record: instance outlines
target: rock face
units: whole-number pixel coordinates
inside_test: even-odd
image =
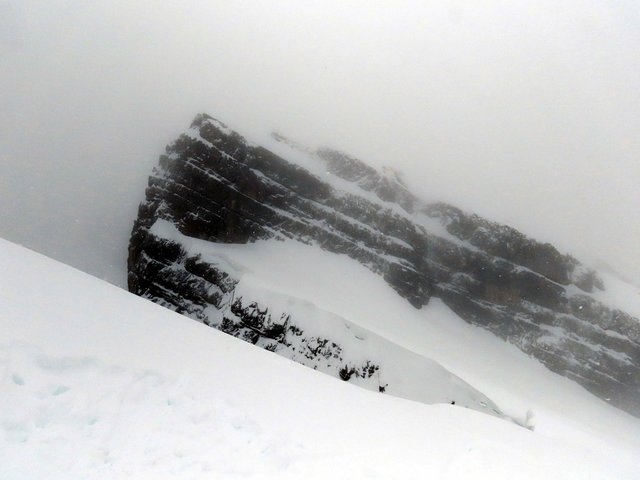
[[[159,218],[147,232],[146,249],[141,255],[140,264],[146,275],[153,279],[143,296],[228,334],[306,366],[376,392],[382,392],[424,403],[452,403],[500,417],[505,417],[490,399],[434,361],[410,351],[304,299],[271,290],[268,285],[258,282],[244,282],[244,273],[252,271],[253,264],[244,262],[249,246],[212,243],[185,236],[170,222]],[[288,245],[286,250],[291,254],[296,245]],[[309,258],[304,256],[296,261],[303,264]]]
[[[130,241],[128,265],[130,291],[207,322],[206,307],[220,308],[220,299],[233,288],[226,272],[197,258],[182,258],[184,269],[170,269],[181,256],[180,248],[150,232],[158,218],[172,223],[183,235],[213,242],[244,243],[260,239],[293,239],[334,252],[348,255],[383,277],[396,292],[417,308],[427,304],[432,296],[439,297],[465,321],[481,326],[538,359],[551,370],[572,379],[600,397],[640,417],[640,321],[626,313],[598,302],[590,293],[606,288],[601,279],[571,256],[560,254],[552,245],[540,243],[509,227],[493,223],[443,203],[426,204],[409,192],[398,175],[390,169],[379,172],[359,160],[332,149],[309,151],[276,134],[267,148],[249,142],[210,116],[198,115],[189,130],[167,148],[153,172]]]

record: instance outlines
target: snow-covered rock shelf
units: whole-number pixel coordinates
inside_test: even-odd
[[[417,309],[441,300],[463,320],[486,329],[542,362],[549,369],[573,380],[607,401],[640,417],[640,321],[624,310],[634,301],[619,302],[618,287],[570,256],[559,253],[552,245],[540,243],[507,226],[496,224],[443,203],[427,203],[412,195],[396,172],[386,169],[380,172],[351,156],[329,149],[309,150],[279,135],[251,142],[208,115],[198,115],[189,130],[167,148],[153,172],[131,236],[128,265],[130,291],[227,332],[319,369],[315,352],[310,359],[284,333],[294,333],[295,322],[304,322],[309,333],[312,324],[303,317],[316,318],[310,310],[294,317],[287,309],[277,309],[246,294],[239,300],[235,291],[238,275],[218,258],[204,260],[205,242],[186,252],[184,245],[194,238],[217,244],[245,244],[261,240],[300,242],[359,262]],[[323,370],[355,380],[365,380],[375,388],[396,388],[381,377],[388,367],[376,359],[361,357],[349,346],[353,360],[325,363]],[[330,352],[317,342],[342,345],[343,338],[300,334],[298,339],[312,345],[311,350],[336,359],[336,347]],[[162,235],[168,222],[181,235],[172,239]],[[402,328],[393,315],[386,319],[393,328]],[[322,266],[307,262],[306,267],[312,272]],[[316,328],[329,317],[324,316],[312,325]],[[269,333],[262,327],[269,314]],[[348,319],[354,323],[367,321],[356,317]]]

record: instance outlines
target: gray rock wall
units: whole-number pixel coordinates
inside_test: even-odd
[[[393,289],[419,309],[433,296],[439,297],[464,320],[487,329],[541,361],[551,370],[572,379],[602,398],[640,417],[640,321],[623,312],[597,302],[589,293],[605,287],[596,273],[585,268],[573,257],[559,253],[552,245],[540,243],[507,226],[496,224],[443,203],[427,204],[413,196],[394,172],[379,172],[354,158],[333,150],[306,151],[332,175],[355,186],[347,191],[259,146],[254,146],[213,118],[199,114],[189,132],[170,145],[153,173],[132,232],[128,264],[130,291],[186,312],[196,302],[215,305],[215,298],[209,298],[198,284],[149,265],[148,258],[170,258],[175,252],[147,241],[148,231],[158,217],[172,222],[182,234],[214,242],[244,243],[260,239],[290,239],[316,244],[328,251],[349,255],[383,277]]]

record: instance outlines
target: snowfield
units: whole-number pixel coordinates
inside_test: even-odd
[[[386,394],[430,404],[455,404],[504,418],[497,405],[484,395],[426,355],[421,355],[387,340],[364,327],[371,315],[363,311],[353,321],[338,315],[351,302],[358,302],[361,310],[366,304],[379,304],[381,298],[370,295],[376,290],[358,282],[359,289],[350,294],[346,284],[372,276],[368,269],[346,256],[339,256],[292,241],[283,243],[261,242],[254,244],[226,244],[207,242],[183,235],[169,221],[157,220],[150,230],[156,236],[177,243],[189,254],[200,255],[205,262],[221,267],[224,272],[238,281],[230,298],[222,302],[220,310],[212,305],[206,308],[207,324],[223,324],[225,315],[233,316],[230,306],[234,298],[248,302],[256,302],[275,319],[289,317],[291,324],[301,331],[301,336],[289,335],[284,343],[294,347],[273,350],[279,355],[338,378],[341,365],[356,367],[364,365],[375,365],[376,373],[350,376],[349,382],[376,392],[382,388]],[[337,295],[346,301],[342,309],[326,310],[310,299],[319,288],[329,293],[338,288],[343,291]],[[338,347],[321,354],[305,355],[309,352],[319,351],[325,343]],[[397,297],[385,284],[380,290],[379,295],[389,292]],[[295,284],[311,287],[307,292]],[[347,259],[347,269],[339,269]],[[388,318],[395,323],[393,312]],[[416,311],[410,308],[409,316]],[[258,346],[265,348],[259,341]]]
[[[186,479],[287,478],[478,479],[637,479],[640,471],[640,420],[613,408],[489,334],[465,324],[437,301],[418,312],[358,263],[304,245],[260,242],[245,246],[223,246],[229,259],[243,266],[245,292],[264,292],[266,286],[302,299],[345,318],[416,353],[433,358],[490,397],[506,412],[524,417],[527,408],[535,413],[536,429],[531,431],[496,417],[452,405],[430,405],[374,393],[314,371],[198,323],[19,246],[0,240],[0,479]],[[309,265],[323,266],[311,275]]]

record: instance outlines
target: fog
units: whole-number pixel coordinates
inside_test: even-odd
[[[27,246],[117,284],[124,285],[127,240],[148,176],[163,148],[187,127],[197,112],[207,112],[241,131],[276,130],[310,146],[328,145],[352,153],[375,166],[390,165],[403,172],[409,186],[425,198],[445,200],[521,230],[590,262],[604,261],[635,282],[640,282],[640,75],[640,5],[634,1],[410,2],[280,1],[136,2],[28,1],[0,2],[0,236]]]

